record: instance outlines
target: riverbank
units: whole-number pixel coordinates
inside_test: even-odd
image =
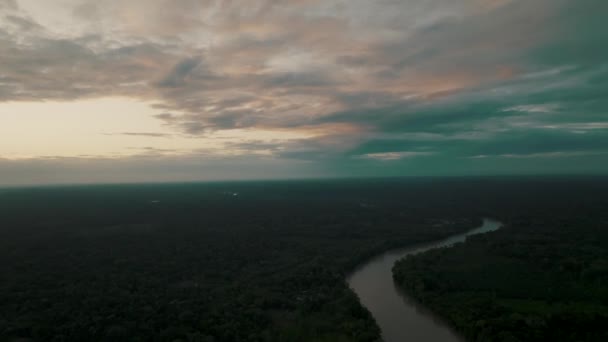
[[[608,287],[608,228],[605,214],[597,213],[588,218],[555,211],[551,217],[537,217],[533,220],[521,220],[507,229],[492,234],[473,237],[465,243],[449,249],[436,250],[399,261],[394,268],[394,280],[411,296],[447,322],[469,341],[608,341]]]
[[[498,229],[501,223],[486,218],[482,225],[465,233],[456,234],[444,239],[390,251],[373,258],[355,271],[348,279],[349,286],[358,296],[361,302],[371,313],[381,330],[382,339],[386,342],[394,342],[407,340],[460,341],[459,337],[442,322],[431,314],[423,312],[411,301],[407,300],[393,282],[392,269],[395,262],[409,255],[420,253],[436,248],[449,246],[455,243],[464,241],[467,236],[478,234]]]

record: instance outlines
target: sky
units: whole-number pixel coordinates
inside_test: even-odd
[[[128,0],[0,0],[0,185],[348,177],[556,174],[608,174],[608,31],[606,27],[607,0]]]

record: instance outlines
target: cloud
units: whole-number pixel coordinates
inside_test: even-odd
[[[373,153],[365,154],[357,157],[360,157],[358,158],[371,159],[385,161],[389,161],[398,160],[406,158],[418,157],[423,156],[429,156],[435,154],[434,152],[420,152],[404,151],[402,152],[393,152]]]
[[[0,10],[16,10],[18,9],[18,5],[16,1],[17,0],[5,0],[2,2],[0,2]]]
[[[539,153],[521,154],[509,154],[499,155],[499,157],[506,158],[562,158],[566,157],[587,156],[592,156],[597,155],[599,156],[608,154],[608,151],[588,151],[566,152],[558,151],[556,152]]]
[[[187,58],[182,60],[174,66],[170,72],[166,75],[158,82],[158,86],[163,87],[175,87],[184,86],[187,78],[193,71],[196,68],[201,64],[201,60],[198,56],[193,58]]]
[[[536,157],[603,150],[606,146],[606,114],[608,110],[608,32],[604,28],[608,3],[595,0],[417,0],[339,1],[292,0],[286,1],[137,0],[119,2],[111,0],[73,0],[60,7],[28,0],[0,3],[0,102],[23,101],[70,100],[121,95],[156,103],[157,117],[172,134],[136,131],[113,133],[143,138],[169,137],[174,135],[201,136],[234,129],[301,132],[322,131],[312,137],[286,141],[243,142],[243,151],[270,153],[280,158],[327,163],[368,163],[372,169],[374,164],[391,159],[396,164],[418,162],[438,168],[458,160],[481,155],[527,155]]]
[[[162,133],[150,132],[123,132],[119,133],[105,133],[105,135],[117,135],[134,136],[147,137],[164,138],[168,138],[172,136],[171,134]]]
[[[301,178],[322,177],[327,175],[325,170],[318,166],[299,161],[280,160],[272,157],[255,155],[251,156],[224,156],[220,158],[208,155],[203,152],[195,155],[185,156],[164,155],[164,151],[144,150],[139,156],[126,158],[121,157],[109,158],[105,157],[39,158],[19,160],[8,160],[0,158],[0,172],[3,176],[0,182],[0,187],[5,186],[48,184],[114,183],[135,182],[148,182],[218,180]]]

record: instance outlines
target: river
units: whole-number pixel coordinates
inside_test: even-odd
[[[431,249],[450,246],[456,243],[465,241],[467,236],[485,233],[499,229],[502,225],[499,221],[484,219],[482,225],[465,233],[459,234],[442,240],[396,250],[389,251],[370,260],[361,266],[350,275],[347,280],[350,286],[359,297],[360,301],[372,314],[381,330],[383,342],[430,341],[438,342],[447,341],[463,341],[460,337],[436,317],[402,293],[397,287],[392,278],[392,268],[396,261],[406,256],[420,253]]]

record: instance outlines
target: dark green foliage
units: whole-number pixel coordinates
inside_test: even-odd
[[[499,231],[471,238],[465,243],[451,248],[434,250],[398,261],[393,270],[394,278],[410,295],[442,316],[470,341],[608,341],[608,194],[596,192],[588,188],[581,192],[573,189],[568,196],[547,197],[543,202],[531,203],[537,195],[521,200],[515,207],[530,205],[529,211],[513,210],[513,206],[498,207],[494,213],[508,224]]]
[[[602,318],[606,264],[593,256],[604,251],[596,235],[579,233],[578,226],[585,226],[599,234],[606,232],[596,207],[607,208],[608,181],[602,180],[493,179],[349,181],[108,186],[8,189],[0,190],[0,341],[20,338],[38,341],[190,341],[213,342],[242,341],[378,341],[379,331],[368,311],[362,307],[344,279],[357,264],[390,248],[442,238],[475,227],[483,216],[503,217],[513,227],[528,221],[534,227],[558,227],[539,208],[577,218],[568,234],[571,244],[547,243],[546,234],[527,236],[492,247],[502,253],[499,259],[512,275],[519,277],[520,267],[510,261],[520,255],[538,260],[538,269],[564,269],[594,286],[594,293],[571,287],[553,287],[551,297],[537,302],[517,301],[528,293],[545,291],[543,275],[526,278],[526,288],[512,288],[522,295],[495,306],[496,291],[467,292],[453,297],[455,305],[443,305],[457,313],[483,309],[487,317],[475,317],[476,330],[495,338],[494,327],[526,327],[565,326],[573,320],[590,331]],[[549,307],[557,312],[550,319],[540,314],[521,314],[510,320],[500,316],[501,310],[536,311]],[[417,287],[442,290],[445,282],[439,272],[422,277]],[[581,294],[577,302],[555,304],[562,290]],[[521,336],[505,328],[501,328],[502,340],[516,339]],[[603,295],[602,303],[579,306]],[[488,279],[482,286],[495,288],[497,283]],[[568,257],[545,260],[544,256],[564,255]],[[480,265],[482,272],[500,273]],[[455,311],[461,306],[475,308],[467,311]],[[442,251],[435,259],[443,260]]]
[[[460,220],[460,225],[429,227],[428,217],[452,217],[456,211],[446,206],[438,212],[416,208],[425,196],[425,187],[402,184],[395,188],[384,183],[314,182],[290,183],[252,183],[71,187],[6,190],[0,193],[0,338],[28,338],[38,341],[354,341],[377,341],[379,331],[368,311],[362,307],[345,282],[345,276],[356,265],[371,256],[392,247],[439,238],[468,228],[473,223]]]

